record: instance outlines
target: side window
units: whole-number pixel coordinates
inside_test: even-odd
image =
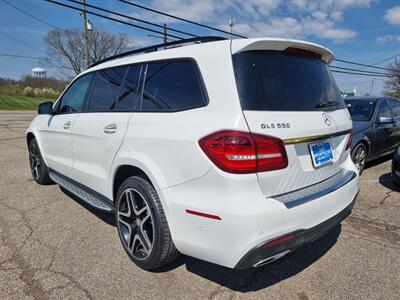
[[[380,104],[378,112],[378,121],[380,117],[387,117],[391,118],[392,116],[391,112],[390,107],[387,100],[385,100],[380,103]]]
[[[116,107],[116,111],[134,111],[140,101],[140,95],[139,93],[140,89],[139,84],[142,71],[142,65],[133,65],[130,66],[120,93],[118,102]]]
[[[206,102],[205,96],[202,87],[199,74],[196,66],[194,62],[190,60],[184,60],[180,61],[170,61],[158,63],[150,63],[147,70],[144,87],[141,109],[143,111],[173,111],[189,109],[204,106]]]
[[[390,102],[391,107],[393,116],[394,118],[399,117],[400,117],[400,101],[394,100],[389,100]]]
[[[125,76],[128,67],[120,67],[116,68],[108,69],[97,71],[94,80],[93,87],[88,107],[88,112],[100,112],[113,111],[115,108],[118,99],[120,88]]]
[[[85,98],[86,94],[92,78],[94,74],[88,74],[81,77],[74,82],[67,90],[61,98],[61,102],[59,106],[58,112],[62,114],[69,113],[78,113],[83,111]]]

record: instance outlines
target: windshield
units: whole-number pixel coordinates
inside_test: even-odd
[[[247,51],[233,55],[233,61],[237,85],[241,103],[243,110],[295,111],[307,111],[344,109],[345,107],[341,94],[326,64],[320,60],[280,51]]]
[[[353,121],[368,121],[371,119],[374,109],[375,105],[375,101],[350,100],[345,100],[347,108],[349,111]]]

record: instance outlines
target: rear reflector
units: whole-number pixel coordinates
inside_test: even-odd
[[[186,208],[186,213],[194,215],[208,218],[217,220],[221,220],[221,218],[219,216],[215,215],[208,214],[200,212],[187,209]]]
[[[293,238],[293,236],[291,235],[286,235],[288,236],[284,236],[270,241],[263,245],[263,247],[269,248],[270,247],[277,245],[281,243],[289,240]]]
[[[289,47],[284,50],[284,52],[286,52],[302,56],[304,56],[316,59],[321,59],[321,54],[308,50],[293,47]]]
[[[254,134],[247,132],[225,130],[214,133],[203,138],[199,142],[200,147],[212,162],[220,169],[229,173],[244,174],[269,171],[287,168],[288,162],[287,155],[283,141],[275,137],[264,135]]]

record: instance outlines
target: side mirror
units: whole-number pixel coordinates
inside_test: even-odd
[[[394,123],[394,119],[391,117],[381,117],[383,116],[379,117],[378,122],[379,124],[383,124]]]
[[[38,110],[38,114],[47,114],[52,115],[53,113],[53,103],[51,102],[45,102],[40,104],[39,103]]]

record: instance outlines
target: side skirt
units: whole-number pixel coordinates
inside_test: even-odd
[[[106,197],[97,192],[78,182],[51,169],[49,169],[49,177],[55,182],[79,198],[83,201],[92,206],[101,210],[110,212],[114,211],[114,207],[113,202]]]

